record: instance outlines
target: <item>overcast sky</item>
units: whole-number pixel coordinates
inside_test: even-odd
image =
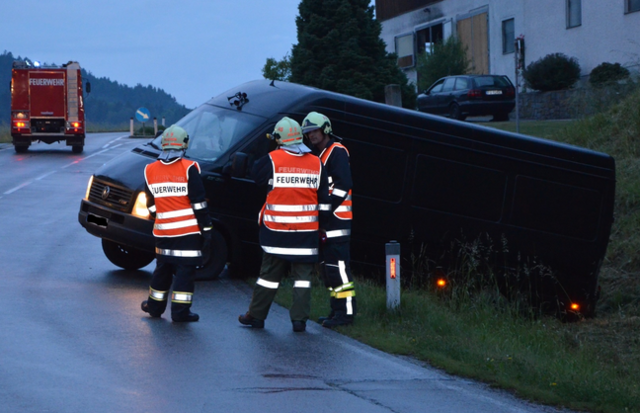
[[[262,78],[262,69],[268,56],[280,60],[298,42],[295,21],[300,0],[61,0],[0,0],[0,51],[8,51],[14,55],[60,65],[72,59],[98,77],[104,77],[131,86],[138,84],[155,86],[164,90],[189,108],[194,108],[210,98],[244,82]]]

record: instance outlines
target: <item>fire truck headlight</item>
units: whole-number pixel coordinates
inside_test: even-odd
[[[133,210],[132,214],[141,218],[148,219],[150,215],[146,205],[146,195],[144,192],[140,192],[137,197]]]
[[[89,180],[88,185],[86,190],[85,199],[89,199],[90,190],[93,182],[94,176],[92,175]]]

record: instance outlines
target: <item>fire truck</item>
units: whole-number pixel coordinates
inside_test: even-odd
[[[61,66],[42,66],[27,60],[13,61],[11,88],[11,132],[13,144],[17,153],[22,153],[27,151],[32,142],[40,141],[49,144],[56,142],[66,141],[66,145],[72,147],[73,153],[82,153],[85,139],[85,124],[83,98],[83,89],[80,64],[71,61]],[[87,84],[87,92],[90,92],[90,84]]]

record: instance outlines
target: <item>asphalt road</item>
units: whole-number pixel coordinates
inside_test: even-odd
[[[100,240],[90,235],[77,223],[77,213],[90,175],[102,164],[142,142],[117,133],[89,134],[84,153],[77,155],[62,144],[35,144],[24,154],[16,154],[11,145],[0,146],[0,264],[1,297],[0,302],[0,412],[359,412],[473,412],[484,413],[521,412],[551,412],[557,409],[532,405],[472,381],[456,378],[407,359],[388,355],[311,322],[306,333],[292,333],[287,310],[274,304],[264,330],[254,330],[239,325],[236,317],[247,309],[252,289],[242,281],[223,279],[197,283],[193,310],[201,315],[200,323],[173,324],[168,317],[153,320],[140,311],[140,304],[146,297],[153,264],[139,271],[125,271],[113,266],[102,254]]]

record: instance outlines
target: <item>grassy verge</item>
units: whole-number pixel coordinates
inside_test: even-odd
[[[551,139],[607,153],[616,158],[617,174],[615,217],[607,253],[600,276],[602,291],[595,318],[573,323],[563,323],[554,318],[523,317],[519,311],[493,295],[482,292],[462,300],[448,300],[430,291],[415,289],[402,291],[402,303],[399,311],[389,313],[386,309],[385,288],[361,279],[356,283],[359,314],[354,326],[342,328],[340,332],[387,352],[411,356],[451,373],[476,379],[512,391],[523,398],[542,403],[593,412],[640,412],[640,125],[640,91],[608,112],[583,120],[555,122],[521,122],[520,133]],[[313,293],[312,318],[325,315],[329,311],[327,293],[316,279]],[[290,305],[290,287],[283,284],[276,301],[286,306]],[[512,123],[487,123],[491,127],[514,131],[516,126]]]
[[[8,143],[12,142],[12,140],[9,127],[3,124],[0,124],[0,143]]]

